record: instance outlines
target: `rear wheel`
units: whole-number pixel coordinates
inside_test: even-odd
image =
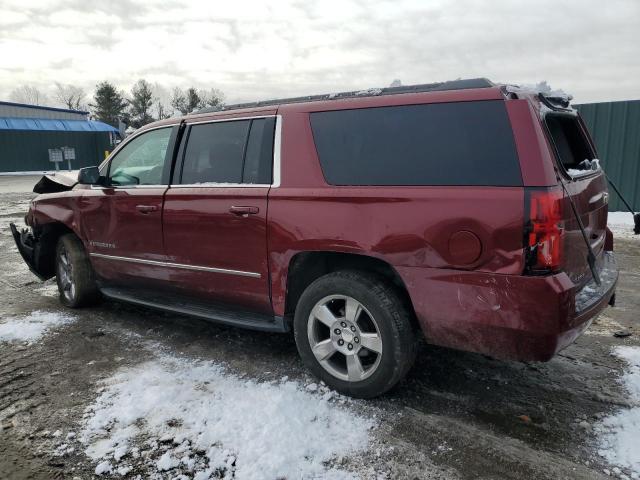
[[[327,384],[339,391],[355,397],[370,398],[386,392],[405,376],[415,359],[416,343],[409,310],[404,304],[395,287],[382,278],[365,272],[349,271],[340,271],[320,277],[306,289],[299,300],[294,319],[294,333],[299,352],[306,365]]]
[[[57,283],[61,302],[68,307],[77,308],[94,304],[99,298],[99,292],[94,279],[92,268],[85,250],[80,240],[73,234],[66,234],[59,239],[56,250],[56,265]]]

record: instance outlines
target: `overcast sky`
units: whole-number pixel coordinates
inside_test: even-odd
[[[363,0],[229,1],[58,0],[0,0],[0,99],[7,99],[14,88],[27,83],[49,93],[55,81],[81,86],[91,95],[97,82],[107,79],[126,91],[140,77],[170,89],[176,86],[219,87],[229,102],[387,86],[396,78],[408,84],[485,76],[494,81],[517,83],[536,83],[543,80],[574,95],[576,103],[640,98],[640,0],[517,1],[513,0],[391,1],[372,2]]]

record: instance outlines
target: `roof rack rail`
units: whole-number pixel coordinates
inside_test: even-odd
[[[435,83],[403,86],[382,88],[374,88],[362,90],[328,94],[305,96],[235,104],[221,107],[212,107],[203,109],[193,113],[205,113],[268,106],[316,101],[320,101],[388,95],[411,93],[431,92],[449,90],[457,90],[477,88],[486,88],[495,86],[495,84],[486,78],[476,78],[472,79],[461,79]]]

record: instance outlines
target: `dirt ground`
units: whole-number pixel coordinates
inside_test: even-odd
[[[349,405],[364,415],[374,415],[380,423],[374,434],[384,453],[365,452],[358,458],[342,459],[348,465],[370,465],[382,478],[555,479],[605,478],[604,469],[609,468],[598,455],[593,423],[616,409],[629,405],[618,379],[623,365],[609,353],[614,345],[640,345],[638,314],[640,310],[640,242],[637,238],[616,241],[616,253],[621,270],[616,307],[607,309],[578,341],[548,363],[516,363],[493,360],[483,356],[423,345],[417,363],[405,382],[389,394],[373,401],[354,401]],[[153,341],[180,355],[219,362],[239,375],[259,381],[276,379],[285,375],[304,384],[313,381],[298,358],[292,336],[238,330],[175,315],[159,313],[105,301],[98,307],[74,312],[81,318],[35,344],[0,343],[0,478],[15,479],[93,478],[96,465],[80,449],[63,456],[53,455],[58,440],[49,432],[77,430],[85,407],[97,397],[96,383],[125,365],[136,365],[151,355],[143,342]],[[37,311],[62,312],[53,285],[43,285],[26,269],[13,245],[8,226],[9,221],[20,221],[27,209],[34,178],[0,177],[0,319]],[[613,331],[629,328],[634,333],[628,338],[615,338]]]

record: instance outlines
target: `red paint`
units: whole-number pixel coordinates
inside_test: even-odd
[[[542,276],[524,276],[524,225],[531,212],[525,210],[525,187],[557,186],[553,155],[538,116],[538,105],[530,99],[505,100],[523,175],[523,187],[337,187],[326,184],[318,160],[309,121],[309,112],[315,111],[423,103],[504,99],[501,89],[494,88],[396,95],[293,104],[259,109],[198,115],[196,120],[234,118],[277,113],[282,118],[281,185],[276,188],[172,188],[121,192],[112,190],[77,187],[71,192],[39,196],[35,210],[30,213],[38,223],[62,222],[78,234],[89,251],[259,273],[259,278],[122,263],[92,261],[99,275],[109,278],[152,280],[170,288],[238,305],[259,312],[285,315],[289,266],[294,255],[303,252],[343,252],[373,257],[389,264],[401,277],[428,342],[512,359],[545,360],[575,339],[607,303],[613,289],[588,311],[575,315],[575,291],[586,279],[585,249],[565,198],[563,206],[563,255],[558,274]],[[567,184],[599,253],[605,248],[596,244],[600,235],[605,236],[606,205],[592,202],[595,195],[607,190],[603,175]],[[115,251],[92,245],[90,240],[114,239]],[[142,213],[137,205],[157,205],[157,211]],[[234,207],[256,207],[247,212],[229,211]],[[173,124],[175,118],[157,124]]]

